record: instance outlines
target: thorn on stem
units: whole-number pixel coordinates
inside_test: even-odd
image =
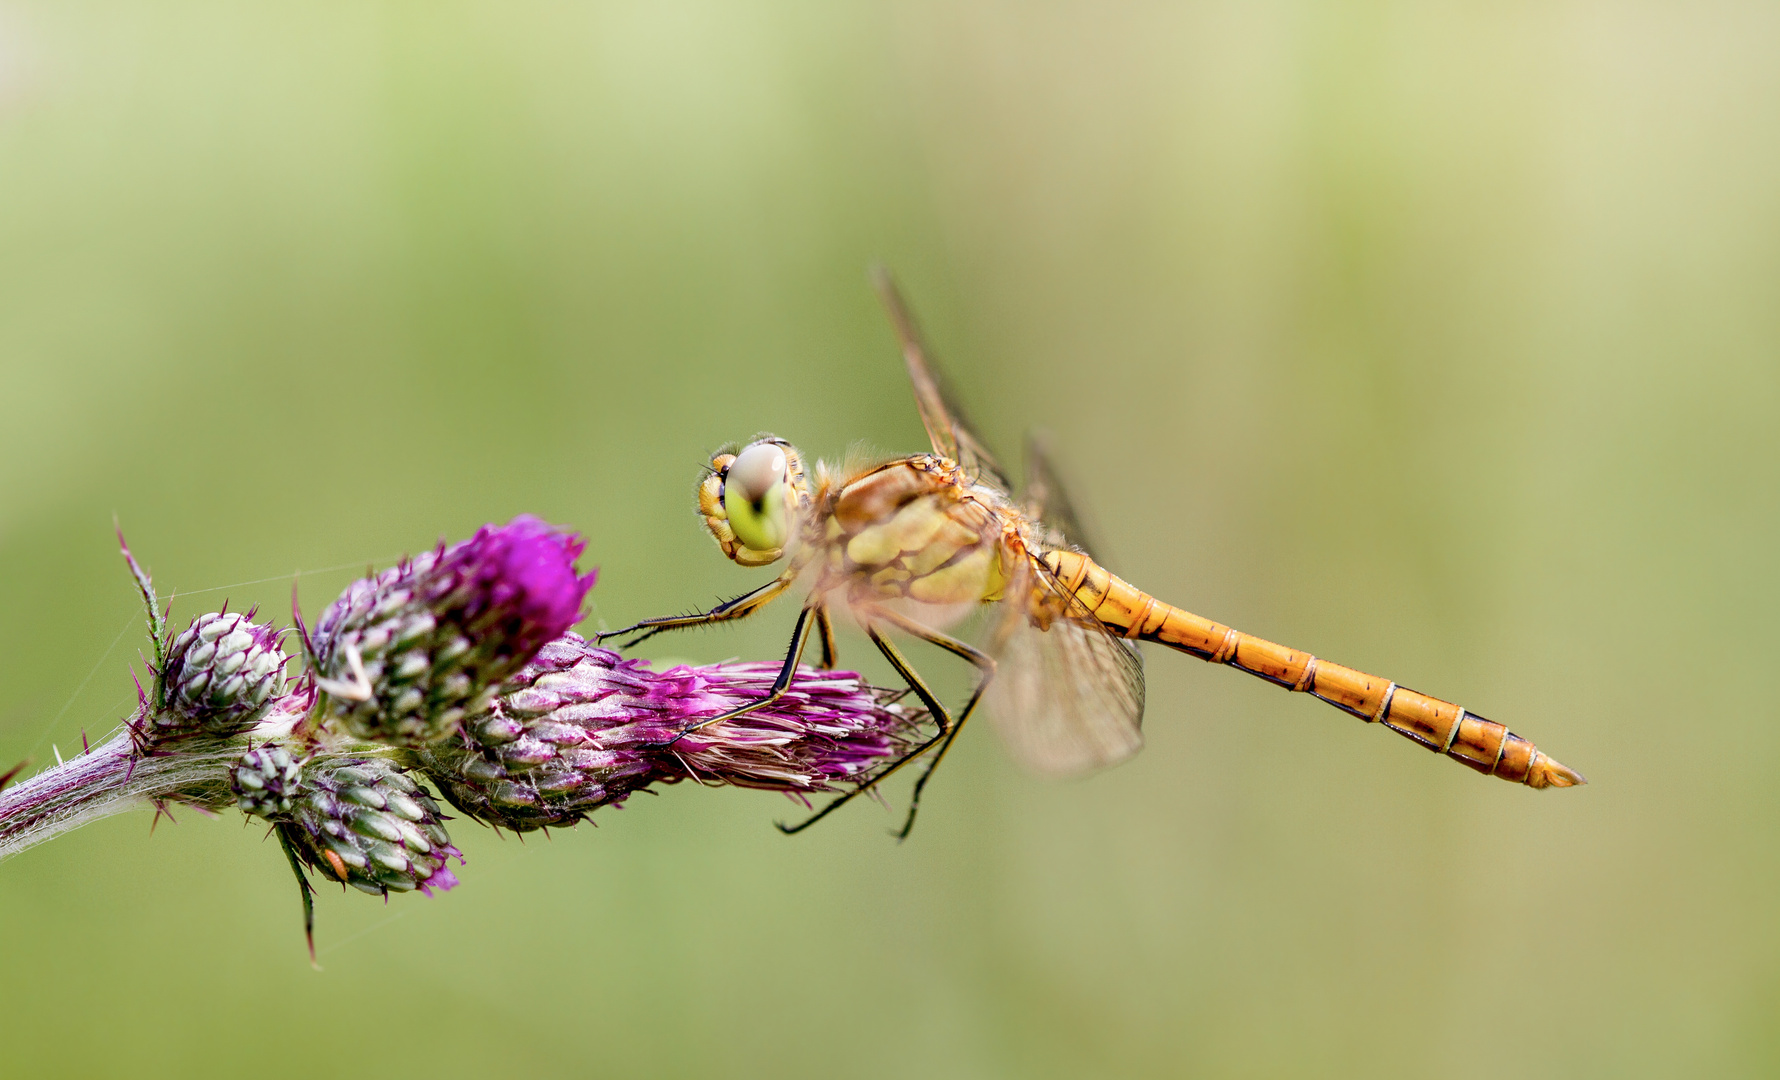
[[[281,846],[284,851],[299,886],[304,918],[304,930],[311,964],[315,971],[322,970],[317,962],[314,938],[314,920],[313,887],[305,874],[300,860],[285,831],[280,827],[278,834]]]
[[[157,707],[164,705],[164,685],[159,674],[165,670],[165,651],[167,646],[166,621],[172,603],[169,598],[167,611],[162,611],[150,576],[135,559],[121,531],[121,527],[114,514],[114,523],[121,551],[145,604],[151,637],[154,656],[152,667],[156,672],[154,700]]]
[[[300,609],[297,580],[293,575],[292,590],[292,601],[291,610],[293,622],[293,626],[302,642],[305,658],[313,663],[315,659],[315,653],[310,635]]]

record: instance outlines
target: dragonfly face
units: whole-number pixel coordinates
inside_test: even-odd
[[[745,567],[767,566],[783,557],[788,542],[796,535],[810,497],[800,455],[787,441],[765,434],[741,449],[729,445],[713,455],[698,489],[699,510],[708,529],[727,557]]]

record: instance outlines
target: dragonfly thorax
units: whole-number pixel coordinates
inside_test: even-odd
[[[1007,524],[994,501],[979,497],[953,461],[930,455],[917,455],[885,462],[851,476],[841,484],[830,499],[818,500],[826,585],[831,588],[844,586],[849,601],[856,605],[904,599],[939,607],[958,607],[998,599],[1004,582],[1003,545]]]

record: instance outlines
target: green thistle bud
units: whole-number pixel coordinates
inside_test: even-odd
[[[390,761],[380,758],[340,758],[313,761],[302,767],[300,784],[287,817],[278,824],[279,832],[297,860],[331,880],[343,882],[368,893],[446,890],[457,884],[457,877],[445,866],[448,857],[462,858],[443,827],[441,810],[429,793]]]
[[[236,797],[239,809],[248,814],[274,820],[288,816],[301,792],[302,769],[300,764],[283,746],[268,745],[248,750],[230,771],[230,786]]]
[[[244,615],[221,612],[199,616],[169,644],[161,677],[165,689],[163,708],[150,710],[143,733],[152,745],[200,735],[227,738],[251,728],[285,687],[287,657],[279,644],[279,632]]]

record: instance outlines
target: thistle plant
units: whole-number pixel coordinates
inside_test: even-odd
[[[0,860],[92,820],[145,803],[219,813],[234,809],[269,825],[298,880],[313,959],[312,875],[369,893],[442,892],[459,883],[447,860],[463,861],[434,792],[476,822],[517,832],[572,824],[647,787],[683,781],[781,791],[791,796],[864,788],[923,742],[928,715],[849,672],[798,671],[788,693],[771,706],[682,735],[690,725],[764,696],[780,665],[757,663],[681,666],[662,671],[593,645],[571,632],[595,575],[576,571],[582,540],[533,518],[520,517],[351,584],[323,614],[311,634],[295,619],[306,670],[292,678],[279,629],[225,609],[199,616],[175,636],[149,576],[118,537],[149,617],[149,685],[138,684],[138,706],[112,738],[8,788],[19,768],[0,775]]]
[[[138,683],[138,710],[126,724],[139,755],[154,754],[169,746],[200,740],[226,740],[247,731],[266,716],[286,687],[287,656],[280,644],[281,635],[274,627],[253,622],[253,610],[244,615],[222,611],[199,616],[178,637],[170,637],[166,625],[167,611],[161,607],[150,578],[136,561],[119,530],[120,550],[143,598],[147,612],[152,651],[149,689]]]
[[[319,760],[302,767],[288,757],[270,762],[249,753],[231,770],[231,784],[238,791],[256,778],[276,784],[281,789],[276,800],[240,798],[241,810],[272,821],[285,848],[296,861],[330,879],[379,896],[394,892],[447,890],[459,882],[446,865],[448,857],[462,857],[444,829],[442,813],[430,794],[389,758],[353,757]],[[276,776],[258,772],[267,763],[276,767]]]
[[[291,814],[302,791],[302,766],[287,747],[275,744],[249,748],[229,770],[229,783],[238,807],[243,813],[276,822]]]
[[[410,747],[432,744],[456,733],[464,719],[487,711],[502,682],[530,660],[537,650],[576,623],[596,575],[577,576],[573,563],[585,547],[578,537],[555,530],[536,518],[523,515],[504,527],[485,526],[471,540],[412,558],[396,568],[353,584],[323,615],[307,645],[321,691],[323,719],[357,739]]]
[[[155,673],[162,688],[162,700],[143,717],[142,742],[159,747],[183,739],[199,737],[228,738],[248,730],[265,714],[273,699],[284,691],[289,658],[280,646],[280,634],[273,627],[252,621],[254,613],[230,614],[226,610],[197,617],[166,649],[163,669]]]
[[[680,736],[689,726],[765,696],[780,668],[778,663],[732,663],[658,671],[568,633],[543,648],[509,683],[488,711],[465,725],[459,737],[420,751],[416,759],[454,806],[485,824],[521,831],[574,822],[645,787],[682,781],[814,793],[868,778],[878,765],[913,749],[911,717],[888,693],[868,688],[852,673],[806,673],[779,701],[733,720]]]

